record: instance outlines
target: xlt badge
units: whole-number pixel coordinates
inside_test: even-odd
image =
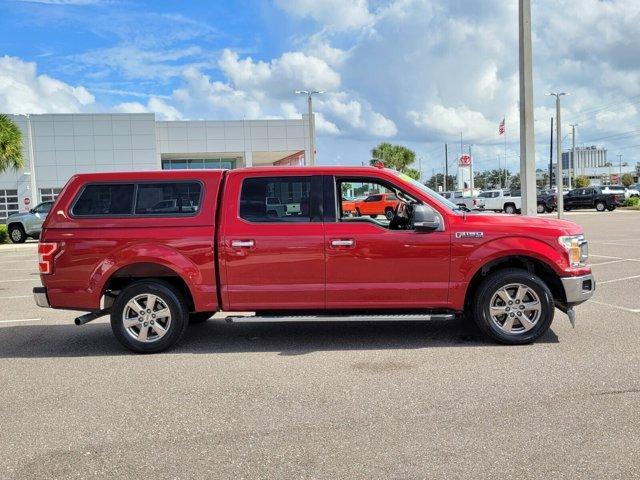
[[[456,232],[455,236],[457,237],[455,238],[483,238],[484,233],[482,232]]]

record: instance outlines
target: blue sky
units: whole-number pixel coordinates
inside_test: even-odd
[[[444,141],[457,154],[462,131],[464,144],[472,144],[478,169],[495,168],[498,156],[504,156],[504,140],[497,135],[497,124],[507,116],[507,158],[513,171],[518,163],[517,2],[458,0],[348,0],[194,1],[60,0],[23,1],[2,0],[0,20],[0,111],[16,113],[123,111],[155,111],[158,118],[181,119],[295,118],[305,110],[304,99],[292,94],[296,88],[314,88],[328,91],[317,100],[318,156],[320,163],[358,164],[369,159],[369,150],[382,140],[412,146],[421,158],[425,176],[442,167]],[[562,89],[573,94],[565,99],[564,128],[568,133],[570,123],[579,123],[577,144],[602,144],[631,163],[640,160],[640,133],[638,129],[640,94],[640,2],[629,0],[533,0],[533,16],[537,159],[541,167],[547,160],[549,118],[554,114],[553,103],[543,92]]]

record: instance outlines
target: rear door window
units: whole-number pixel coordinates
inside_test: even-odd
[[[257,177],[243,179],[240,200],[240,218],[251,222],[270,223],[279,223],[284,222],[301,223],[321,220],[317,212],[319,205],[315,204],[312,194],[312,177],[282,176],[284,177]]]
[[[85,187],[75,202],[72,208],[72,214],[75,216],[110,216],[131,215],[133,212],[133,199],[135,186],[132,182],[131,184],[90,184]]]
[[[200,183],[196,182],[159,182],[157,183],[142,183],[138,185],[137,191],[135,213],[137,215],[192,215],[198,212],[200,205],[201,192],[202,188]]]

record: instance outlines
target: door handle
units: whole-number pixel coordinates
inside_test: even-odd
[[[251,248],[255,246],[254,240],[232,240],[231,245],[234,248]]]
[[[331,246],[334,247],[350,247],[354,246],[355,242],[353,239],[335,239],[331,241]]]

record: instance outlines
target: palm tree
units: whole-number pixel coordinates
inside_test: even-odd
[[[22,145],[23,143],[21,131],[7,115],[0,114],[0,174],[10,168],[16,170],[23,167],[24,161],[22,154]]]

